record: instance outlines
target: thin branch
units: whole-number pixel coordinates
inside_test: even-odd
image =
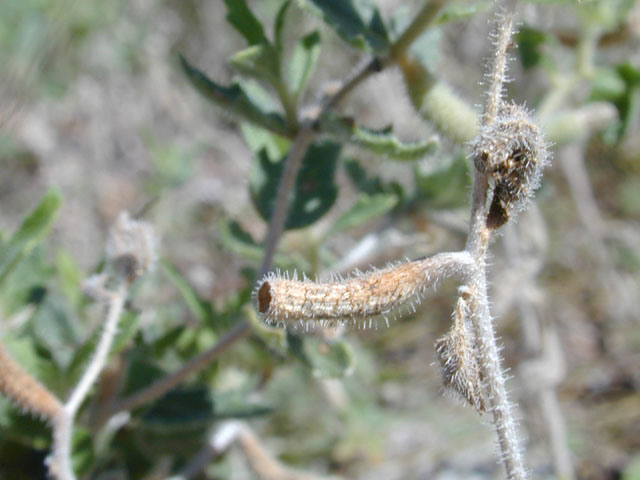
[[[241,322],[228,332],[217,342],[215,346],[192,359],[185,364],[178,370],[152,384],[152,385],[121,400],[107,410],[104,416],[105,419],[120,411],[131,410],[148,403],[160,397],[175,387],[191,374],[196,372],[205,367],[212,361],[227,350],[239,340],[245,337],[250,329],[249,323]]]
[[[52,455],[48,461],[49,470],[54,477],[60,480],[71,480],[75,479],[71,463],[73,425],[76,414],[106,363],[117,331],[117,326],[122,313],[127,294],[127,285],[124,281],[110,298],[109,310],[102,334],[90,363],[63,408],[54,419],[53,426],[54,426]]]

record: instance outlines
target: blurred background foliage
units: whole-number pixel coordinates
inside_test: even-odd
[[[188,467],[218,428],[230,420],[247,421],[270,452],[297,469],[356,478],[501,478],[494,456],[493,432],[466,406],[443,396],[432,343],[448,328],[455,284],[445,283],[416,310],[386,327],[308,335],[262,326],[249,306],[276,189],[296,125],[295,110],[316,100],[330,80],[343,78],[370,54],[382,55],[423,3],[418,1],[314,1],[90,0],[4,0],[0,5],[0,324],[2,343],[17,361],[64,399],[90,356],[104,311],[81,292],[82,279],[102,269],[105,232],[121,209],[143,213],[162,236],[161,265],[135,287],[106,371],[79,419],[74,444],[75,471],[87,478],[165,478]],[[515,373],[508,386],[520,408],[528,462],[535,478],[554,478],[544,411],[531,399],[537,378],[528,369],[533,359],[550,360],[573,463],[580,479],[640,479],[640,320],[638,298],[640,269],[640,9],[634,0],[523,2],[507,96],[534,108],[555,146],[555,157],[533,207],[493,243],[493,303],[507,366]],[[472,112],[482,101],[483,58],[488,54],[491,2],[452,2],[411,49],[431,83],[422,94],[399,69],[389,68],[365,82],[317,126],[323,134],[310,148],[297,181],[285,232],[275,263],[280,268],[320,277],[464,247],[471,179],[463,128],[453,132],[438,107],[455,116],[458,103]],[[0,397],[0,478],[45,478],[44,462],[50,443],[49,426],[24,414]],[[143,389],[215,344],[224,332],[249,318],[254,332],[173,391],[137,409],[122,423],[104,421],[109,403]],[[240,448],[220,450],[195,478],[255,478]],[[547,356],[547,343],[530,340],[537,328],[561,345]]]

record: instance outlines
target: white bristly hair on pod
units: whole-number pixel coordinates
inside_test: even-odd
[[[322,321],[332,325],[350,318],[361,328],[373,327],[373,317],[383,315],[388,326],[387,314],[392,314],[400,308],[409,305],[415,311],[414,303],[425,291],[439,280],[461,272],[471,264],[471,259],[467,252],[456,252],[440,254],[363,273],[359,272],[349,279],[322,283],[305,280],[301,281],[293,280],[279,272],[267,274],[258,284],[254,294],[257,300],[258,310],[264,320],[272,324],[282,324],[295,329],[299,322]]]

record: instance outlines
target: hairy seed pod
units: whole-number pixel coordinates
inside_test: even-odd
[[[278,273],[270,273],[258,283],[256,291],[258,309],[265,321],[274,324],[296,327],[301,323],[315,320],[333,323],[341,323],[347,319],[356,320],[370,319],[376,316],[391,314],[399,308],[417,302],[427,288],[434,285],[439,279],[451,275],[462,265],[472,261],[466,252],[441,254],[357,275],[349,279],[323,283],[285,278]]]
[[[511,215],[521,210],[539,186],[542,170],[549,160],[548,146],[543,137],[540,129],[524,108],[518,105],[503,103],[496,119],[492,124],[483,126],[478,137],[472,143],[474,165],[477,170],[491,177],[495,181],[492,202],[487,219],[487,226],[493,229],[498,228],[508,221]]]
[[[469,314],[469,309],[465,295],[460,295],[454,313],[454,324],[448,333],[436,341],[435,346],[442,373],[444,386],[464,399],[480,413],[484,412],[486,408],[482,395],[481,376],[479,367],[476,358],[476,350],[472,335],[465,326],[465,320]]]
[[[61,411],[62,406],[58,399],[45,387],[36,380],[11,358],[2,345],[0,345],[0,391],[17,406],[33,414],[42,418],[52,419]]]

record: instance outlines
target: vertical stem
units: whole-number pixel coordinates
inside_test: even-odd
[[[475,260],[475,268],[468,281],[468,286],[472,296],[472,319],[477,345],[478,362],[483,376],[485,392],[490,406],[507,477],[511,480],[524,480],[526,476],[519,447],[515,424],[505,386],[505,377],[502,369],[488,301],[486,271],[486,257],[491,231],[486,224],[488,212],[487,200],[490,187],[488,176],[476,171],[472,201],[471,223],[467,243],[467,249]],[[484,126],[490,126],[495,122],[502,100],[502,93],[507,65],[507,49],[511,40],[514,18],[514,2],[508,1],[508,9],[499,20],[496,42],[490,71],[487,77],[489,81],[483,121]]]
[[[50,474],[60,480],[72,480],[76,479],[71,463],[73,428],[74,420],[78,410],[105,365],[117,331],[117,326],[123,310],[127,291],[126,284],[122,283],[110,299],[109,309],[103,331],[91,361],[61,412],[57,415],[53,422],[53,450],[49,464]]]
[[[478,350],[478,361],[485,384],[485,391],[491,410],[505,469],[510,480],[524,480],[526,476],[518,444],[518,438],[505,386],[505,379],[501,364],[490,312],[487,291],[486,268],[486,255],[491,232],[486,226],[487,209],[486,202],[488,183],[486,176],[476,171],[474,186],[472,220],[467,248],[475,260],[475,268],[468,281],[468,286],[472,296],[472,319]]]
[[[260,273],[260,277],[267,273],[272,268],[273,262],[273,258],[277,244],[283,232],[289,211],[288,204],[289,197],[293,188],[304,157],[315,135],[311,124],[302,127],[299,131],[290,150],[286,160],[284,172],[280,182],[268,231],[265,243],[265,251]]]
[[[487,77],[489,84],[483,122],[484,125],[491,125],[495,121],[502,99],[502,95],[503,87],[506,76],[507,63],[508,59],[507,50],[511,41],[514,19],[514,10],[512,2],[508,2],[508,10],[499,21],[496,43],[490,72]]]

